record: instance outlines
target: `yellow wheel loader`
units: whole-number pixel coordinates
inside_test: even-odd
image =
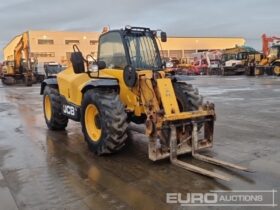
[[[256,66],[255,71],[255,75],[262,75],[264,74],[269,75],[273,75],[280,76],[280,45],[274,45],[269,48],[269,55],[268,53],[267,57],[263,58],[260,63]]]
[[[69,119],[81,122],[84,138],[91,150],[98,155],[110,154],[121,150],[127,141],[128,122],[145,123],[146,127],[146,134],[149,138],[148,147],[149,158],[153,161],[169,158],[173,164],[188,170],[223,180],[230,180],[227,176],[218,174],[179,160],[177,156],[190,152],[194,158],[211,163],[242,170],[246,170],[246,168],[212,158],[201,155],[197,151],[212,147],[215,116],[214,105],[208,102],[203,104],[202,97],[198,94],[198,90],[175,75],[170,75],[164,72],[165,67],[161,59],[157,41],[157,32],[148,28],[136,27],[126,27],[125,29],[111,30],[102,34],[99,39],[98,61],[89,62],[89,56],[84,57],[75,45],[71,57],[72,67],[58,73],[57,77],[44,80],[41,86],[41,93],[43,97],[43,104],[45,120],[49,129],[56,130],[61,130],[66,128]],[[166,32],[160,32],[161,41],[166,41]]]

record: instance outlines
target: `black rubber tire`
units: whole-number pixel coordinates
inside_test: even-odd
[[[263,74],[270,76],[274,75],[273,69],[271,68],[264,68],[262,72],[263,72],[262,75],[265,75]]]
[[[62,104],[61,102],[59,93],[57,89],[52,87],[46,86],[44,90],[43,101],[44,116],[45,118],[46,123],[49,129],[54,130],[63,130],[67,127],[68,121],[68,117],[62,114]],[[47,96],[49,96],[51,104],[51,118],[49,121],[46,117],[45,110],[45,96],[49,95]]]
[[[280,63],[275,63],[273,66],[273,71],[272,69],[273,75],[280,76],[280,74],[277,74],[274,69],[277,65],[279,68],[280,64]]]
[[[249,76],[255,76],[255,68],[257,67],[253,66],[248,66],[246,70],[246,75]]]
[[[36,77],[36,82],[40,83],[44,81],[45,77],[45,75],[41,74],[37,74]]]
[[[33,79],[29,77],[26,77],[25,75],[24,79],[25,85],[28,86],[32,86],[33,84]]]
[[[6,85],[12,85],[16,84],[16,81],[14,77],[8,76],[6,77],[2,77],[2,83]]]
[[[174,82],[173,85],[175,93],[178,103],[180,111],[194,111],[198,110],[199,106],[201,106],[203,102],[203,98],[195,87],[195,90],[191,84],[189,84],[181,82]]]
[[[197,111],[199,107],[203,104],[203,97],[199,94],[198,90],[191,85],[184,82],[175,82],[174,81],[173,86],[178,104],[179,105],[179,109],[181,112],[196,111]],[[163,129],[162,131],[162,135],[167,145],[167,147],[169,147],[170,129]],[[202,126],[201,122],[198,126],[198,132],[201,128]],[[177,132],[181,132],[181,128],[177,128]],[[189,135],[191,135],[191,127],[188,131]]]
[[[122,149],[126,142],[127,138],[127,133],[126,133],[128,125],[127,120],[127,115],[125,111],[124,105],[120,101],[118,93],[113,90],[109,90],[93,89],[87,91],[84,96],[81,108],[81,122],[85,140],[88,144],[90,150],[99,155],[114,153]],[[87,132],[85,122],[85,113],[86,107],[90,104],[95,105],[98,110],[101,130],[101,137],[96,141],[91,140],[91,139]]]

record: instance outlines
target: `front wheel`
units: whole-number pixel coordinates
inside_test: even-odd
[[[280,76],[280,63],[276,63],[274,67],[273,68],[273,72],[276,76]]]
[[[180,111],[183,112],[193,111],[197,111],[202,104],[203,102],[203,97],[200,95],[199,94],[197,89],[195,88],[190,84],[185,83],[175,82],[173,85],[175,93],[179,107]]]
[[[126,132],[128,124],[127,121],[127,115],[125,111],[124,107],[120,100],[117,92],[113,90],[106,90],[94,89],[88,91],[84,94],[84,98],[82,103],[81,116],[81,122],[85,140],[88,144],[89,148],[94,152],[99,155],[108,154],[116,152],[120,150],[125,144],[127,138],[127,134]]]

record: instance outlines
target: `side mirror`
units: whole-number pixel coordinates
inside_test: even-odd
[[[137,81],[137,75],[136,70],[133,66],[127,65],[124,70],[123,73],[123,78],[126,85],[131,88],[134,87]]]
[[[72,55],[71,56],[70,60],[73,66],[74,72],[77,74],[84,73],[85,71],[84,60],[83,56],[81,52],[74,52],[70,54]]]
[[[161,42],[167,42],[167,36],[166,32],[161,32],[160,34],[161,38]]]

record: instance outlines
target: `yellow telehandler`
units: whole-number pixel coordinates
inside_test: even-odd
[[[172,163],[182,168],[208,176],[229,181],[229,177],[213,172],[179,160],[177,156],[190,152],[194,158],[218,165],[242,170],[246,170],[246,168],[199,154],[199,150],[212,147],[215,116],[214,104],[208,102],[204,104],[197,90],[177,76],[164,72],[165,66],[161,59],[156,39],[159,31],[154,31],[147,28],[126,26],[123,30],[110,30],[102,34],[99,39],[98,60],[89,63],[89,56],[84,57],[77,47],[73,45],[74,51],[71,56],[72,66],[62,72],[58,73],[57,77],[46,79],[41,86],[41,95],[43,95],[43,104],[45,120],[49,129],[56,130],[61,130],[66,128],[69,119],[81,122],[83,132],[85,140],[92,151],[99,155],[114,153],[122,149],[127,139],[128,122],[145,123],[146,127],[146,134],[149,138],[148,147],[149,158],[154,161],[169,157]],[[166,41],[167,37],[165,32],[160,32],[161,41]]]

